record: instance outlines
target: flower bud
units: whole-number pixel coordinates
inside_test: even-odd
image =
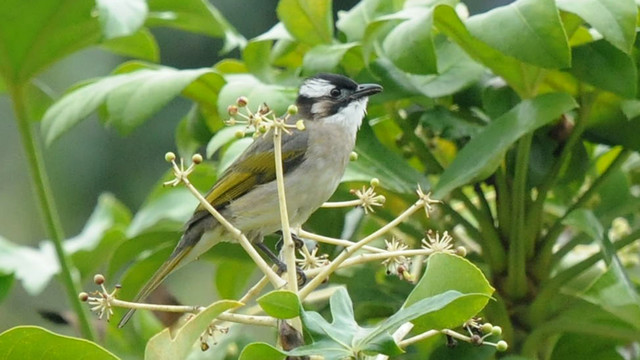
[[[236,101],[236,105],[239,107],[243,107],[247,106],[248,102],[248,98],[244,96],[239,96]]]
[[[507,350],[508,349],[508,345],[506,341],[502,340],[497,342],[496,347],[497,351],[503,352]]]
[[[301,131],[305,130],[305,128],[304,121],[301,119],[296,122],[296,128]]]
[[[105,279],[103,275],[101,274],[96,274],[94,277],[94,283],[98,285],[102,285],[105,281]]]
[[[89,295],[89,294],[85,292],[80,292],[82,293],[79,293],[78,297],[80,301],[84,302],[88,301]]]
[[[227,109],[229,115],[232,116],[236,115],[238,113],[238,109],[237,105],[229,105]]]
[[[173,152],[167,152],[165,155],[165,159],[167,162],[171,162],[175,160],[176,156]]]
[[[467,252],[466,248],[462,246],[458,246],[455,250],[456,255],[463,257],[466,257],[467,253]]]
[[[482,333],[486,334],[491,332],[493,328],[493,325],[490,323],[484,323],[481,327],[481,329]]]
[[[261,124],[258,128],[258,130],[259,132],[264,134],[265,133],[266,133],[268,129],[266,125],[265,124]]]
[[[349,156],[350,161],[356,161],[358,158],[358,153],[357,153],[353,151],[353,152],[350,153],[350,158]]]
[[[192,157],[192,161],[194,164],[198,164],[202,163],[203,159],[202,155],[198,154],[194,154]]]
[[[298,109],[296,105],[290,105],[287,109],[287,114],[290,115],[294,115],[298,113]]]
[[[260,107],[258,111],[260,115],[265,115],[270,112],[270,110],[269,106],[265,103],[263,103]]]
[[[377,178],[373,178],[370,180],[370,184],[372,187],[376,187],[380,185],[380,180]]]
[[[499,326],[493,326],[491,330],[491,334],[495,336],[500,336],[502,333],[502,328]]]
[[[244,137],[245,136],[245,132],[243,130],[239,130],[235,132],[235,137],[239,139]]]
[[[230,118],[224,122],[228,126],[232,126],[236,124],[236,119],[234,118]]]

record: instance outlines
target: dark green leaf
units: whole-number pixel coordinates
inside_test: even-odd
[[[381,15],[390,13],[400,9],[399,2],[386,0],[364,0],[357,3],[351,10],[338,13],[338,19],[336,27],[346,35],[348,42],[352,42],[362,40],[368,25],[375,19]]]
[[[2,303],[4,299],[8,296],[13,285],[14,281],[15,278],[13,274],[0,274],[0,304]]]
[[[578,15],[587,22],[604,37],[604,39],[625,53],[630,53],[635,40],[636,32],[637,4],[632,0],[583,0],[579,1],[567,0],[557,0],[557,7],[563,10],[574,13]]]
[[[171,330],[167,328],[149,340],[145,349],[145,359],[161,360],[165,359],[169,360],[182,359],[186,358],[191,351],[194,344],[215,318],[224,311],[235,308],[242,305],[242,303],[228,300],[222,300],[212,304],[192,318],[188,319],[186,323],[177,330]]]
[[[624,360],[624,357],[615,349],[620,345],[616,341],[598,336],[592,336],[580,334],[568,333],[564,333],[560,338],[555,345],[550,360],[582,359],[599,360]]]
[[[629,115],[634,115],[632,109],[623,107],[624,101],[614,94],[607,92],[600,92],[593,101],[589,115],[585,137],[590,141],[610,145],[620,145],[635,150],[640,150],[640,137],[635,135],[640,133],[640,122],[637,116],[632,118],[626,116],[623,110],[630,111]]]
[[[493,9],[487,12],[470,17],[466,23],[469,30],[473,35],[503,53],[531,64],[542,67],[555,69],[569,67],[571,64],[571,60],[568,41],[557,10],[554,0],[517,0],[511,4]]]
[[[539,96],[530,100],[525,100],[504,115],[490,123],[485,129],[474,137],[459,153],[454,161],[444,172],[434,190],[433,198],[441,198],[454,189],[475,180],[481,180],[490,175],[497,167],[508,149],[523,135],[559,117],[564,113],[577,106],[573,98],[564,93],[552,93]]]
[[[251,343],[245,347],[240,354],[239,360],[252,360],[256,359],[267,360],[284,360],[287,356],[279,350],[270,345],[266,343]]]
[[[191,192],[185,188],[179,188],[165,193],[147,202],[135,215],[127,231],[127,236],[131,237],[136,236],[152,228],[159,223],[163,223],[168,221],[182,224],[190,217],[198,202]]]
[[[246,96],[249,100],[249,107],[254,110],[262,103],[267,103],[272,110],[279,116],[285,113],[289,105],[294,104],[297,96],[297,90],[293,88],[267,84],[264,83],[252,76],[247,74],[242,74],[238,75],[226,75],[227,83],[220,92],[218,98],[218,106],[220,118],[225,119],[229,117],[227,113],[227,107],[232,104],[236,104],[236,99],[240,96]]]
[[[433,18],[433,13],[431,10],[425,11],[416,11],[410,19],[405,21],[394,27],[384,40],[382,45],[386,56],[392,61],[397,68],[408,73],[423,75],[436,73],[438,71],[435,48],[432,36]]]
[[[285,290],[275,290],[264,295],[257,299],[259,305],[264,310],[266,314],[279,319],[290,319],[299,316],[301,307],[300,301],[298,297],[295,293]]]
[[[10,329],[0,334],[0,359],[5,360],[43,359],[52,360],[82,359],[103,360],[117,360],[117,357],[99,345],[84,339],[76,338],[67,336],[59,335],[40,327],[32,326],[19,326]]]
[[[224,37],[225,45],[221,52],[227,52],[237,47],[244,47],[246,40],[222,15],[209,1],[203,0],[183,0],[179,1],[167,0],[148,0],[150,14],[148,15],[146,25],[150,26],[165,26],[202,34],[213,37]]]
[[[148,12],[148,7],[145,0],[96,0],[96,7],[103,33],[106,39],[110,39],[132,35],[142,27]]]
[[[358,137],[355,151],[358,153],[358,160],[350,163],[343,178],[343,182],[356,181],[368,182],[375,177],[379,178],[381,183],[381,187],[399,193],[413,193],[419,184],[424,188],[430,188],[429,184],[426,178],[416,170],[407,164],[400,155],[394,153],[379,143],[370,127],[365,125],[361,129]]]
[[[569,71],[579,79],[604,90],[610,91],[625,98],[634,98],[637,91],[637,69],[631,57],[613,46],[608,42],[601,40],[572,48],[573,60],[573,65]]]
[[[317,0],[313,1],[299,0],[280,0],[277,7],[277,13],[278,17],[288,30],[298,41],[312,45],[324,43],[330,43],[333,37],[333,23],[332,2],[329,0]]]
[[[91,0],[35,0],[31,1],[15,0],[0,1],[0,74],[7,84],[23,84],[57,60],[78,50],[98,43],[101,37],[98,19],[91,15],[95,3]]]
[[[640,298],[635,290],[634,285],[627,279],[627,275],[620,272],[619,268],[614,264],[597,279],[581,297],[588,301],[601,307],[605,310],[640,330]]]
[[[469,295],[452,300],[447,306],[412,321],[422,329],[432,329],[453,328],[458,326],[478,313],[485,307],[494,290],[480,270],[469,261],[458,256],[444,253],[437,253],[430,256],[426,270],[421,279],[405,302],[405,308],[409,307],[425,298],[430,298],[448,291],[455,291],[461,294]]]
[[[48,145],[63,133],[95,111],[100,106],[105,104],[108,115],[108,122],[123,132],[129,132],[157,111],[182,92],[190,84],[205,74],[212,73],[211,69],[178,70],[166,67],[160,67],[153,69],[144,69],[125,74],[120,74],[106,77],[76,89],[62,98],[49,108],[43,119],[42,130]]]

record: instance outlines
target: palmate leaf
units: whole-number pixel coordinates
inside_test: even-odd
[[[159,110],[175,97],[182,93],[200,101],[201,92],[190,88],[193,83],[194,87],[207,89],[225,82],[222,77],[209,68],[186,70],[179,70],[167,67],[155,67],[145,68],[128,73],[123,73],[102,78],[80,87],[67,94],[48,109],[43,118],[42,129],[47,144],[51,144],[58,137],[105,104],[108,123],[124,133],[129,132]],[[138,63],[129,63],[128,66],[139,67]],[[203,86],[197,86],[198,81],[203,82]]]
[[[398,346],[390,334],[401,325],[418,317],[440,310],[456,299],[467,296],[456,291],[448,291],[419,301],[399,311],[375,327],[365,328],[358,325],[354,318],[353,304],[345,288],[341,288],[334,293],[330,300],[331,315],[333,320],[330,324],[317,312],[301,310],[301,318],[308,335],[313,340],[312,344],[300,347],[288,352],[289,355],[301,356],[308,355],[321,355],[327,360],[348,358],[363,355],[383,354],[388,355],[397,355],[403,352]]]

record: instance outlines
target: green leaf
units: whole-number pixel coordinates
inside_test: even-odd
[[[44,328],[33,326],[19,326],[10,329],[0,334],[0,359],[7,360],[41,359],[54,360],[81,359],[104,360],[116,360],[119,358],[99,345],[84,339],[77,338],[66,336],[56,334]]]
[[[240,354],[239,360],[252,360],[256,359],[265,360],[284,360],[287,356],[279,350],[270,345],[266,343],[251,343],[244,347],[244,348]]]
[[[549,360],[583,359],[598,360],[622,360],[626,359],[616,349],[620,344],[616,341],[598,336],[591,336],[582,334],[568,333],[563,333],[553,348],[553,352]]]
[[[340,64],[347,53],[359,45],[356,43],[346,43],[343,44],[319,45],[315,46],[305,53],[303,61],[303,67],[306,73],[313,74],[321,72],[328,72],[335,71]]]
[[[242,292],[246,287],[255,270],[255,266],[252,262],[241,259],[240,260],[226,257],[230,257],[226,252],[224,258],[216,262],[215,285],[220,298],[229,299],[235,299],[242,295]],[[215,254],[215,251],[210,252]],[[201,257],[206,259],[206,256]]]
[[[132,35],[142,27],[148,12],[148,7],[145,0],[96,0],[96,7],[103,33],[106,39],[110,39]]]
[[[484,67],[474,61],[458,46],[439,36],[435,41],[435,47],[438,60],[438,74],[430,75],[416,75],[407,73],[395,67],[390,60],[380,57],[371,63],[372,71],[381,78],[387,90],[381,94],[382,97],[391,98],[400,98],[418,95],[422,95],[433,98],[441,97],[453,94],[469,86],[482,78],[486,71]]]
[[[385,54],[399,69],[408,73],[423,75],[436,73],[438,69],[437,65],[436,54],[432,37],[433,17],[433,12],[430,10],[422,12],[416,11],[412,17],[393,28],[383,41],[383,47]]]
[[[195,343],[203,332],[218,315],[227,310],[235,308],[243,304],[238,301],[222,300],[214,303],[190,319],[181,327],[176,331],[171,331],[168,327],[150,339],[145,348],[145,359],[161,360],[164,359],[184,359],[191,351]]]
[[[470,17],[466,23],[469,30],[473,35],[503,53],[531,64],[545,68],[557,69],[571,66],[571,59],[568,41],[557,10],[554,0],[517,0],[511,4],[493,9],[487,12]]]
[[[534,130],[559,117],[564,113],[578,106],[572,97],[564,93],[551,93],[542,95],[530,100],[525,100],[504,115],[493,121],[481,132],[476,135],[458,154],[454,161],[443,173],[438,183],[434,189],[434,198],[441,198],[456,188],[475,180],[480,180],[485,178],[495,171],[508,149],[523,135]]]
[[[399,155],[391,151],[380,143],[376,138],[370,126],[365,125],[360,130],[358,136],[355,150],[358,154],[358,159],[348,164],[347,170],[342,179],[343,182],[349,182],[353,181],[368,182],[375,177],[379,178],[381,183],[381,187],[395,192],[404,194],[413,193],[419,184],[424,188],[430,188],[428,180],[416,170],[407,164],[407,162]]]
[[[290,319],[299,316],[301,305],[298,295],[288,290],[275,290],[264,295],[257,299],[258,305],[264,310],[266,314],[279,319]]]
[[[187,188],[180,188],[163,194],[158,197],[151,200],[147,203],[136,213],[127,230],[127,236],[132,237],[140,234],[152,228],[157,224],[163,222],[172,221],[178,223],[183,223],[188,220],[196,206],[199,202]]]
[[[4,299],[8,296],[13,285],[15,277],[13,274],[0,274],[0,304],[2,303]]]
[[[420,300],[410,306],[399,311],[373,328],[362,328],[354,321],[353,305],[345,288],[340,288],[330,297],[330,308],[333,321],[329,323],[316,312],[308,311],[302,311],[300,315],[308,335],[312,338],[313,344],[300,347],[288,352],[289,355],[322,355],[327,359],[340,359],[349,358],[364,354],[369,355],[379,354],[392,355],[397,355],[403,352],[395,342],[390,333],[401,325],[418,317],[442,309],[456,299],[466,296],[456,291],[450,291],[425,299]]]
[[[30,81],[26,88],[25,100],[27,108],[28,119],[31,121],[36,122],[40,121],[48,108],[53,102],[53,92],[47,85],[35,79]]]
[[[506,55],[494,49],[478,39],[468,31],[452,7],[444,5],[438,5],[434,11],[434,23],[438,30],[445,34],[455,42],[470,56],[474,59],[480,62],[492,70],[495,74],[500,76],[522,96],[527,97],[534,93],[539,76],[540,69],[522,62],[511,56]]]
[[[297,97],[297,89],[290,87],[286,87],[275,85],[265,84],[252,75],[244,74],[237,75],[226,75],[227,82],[219,93],[218,100],[219,117],[223,119],[228,118],[227,109],[228,106],[236,103],[236,99],[240,96],[246,96],[249,101],[249,107],[255,110],[261,103],[267,103],[277,116],[284,115],[289,105],[294,104]]]
[[[582,296],[586,300],[600,306],[614,315],[640,329],[640,297],[636,290],[635,286],[630,280],[625,269],[616,253],[615,248],[607,236],[601,223],[592,211],[585,209],[578,209],[571,212],[562,223],[571,226],[583,232],[600,243],[604,261],[609,267],[607,271],[598,278]]]
[[[576,14],[587,22],[604,37],[604,39],[625,53],[630,53],[634,44],[636,33],[637,4],[632,0],[583,0],[579,1],[571,0],[557,0],[556,5],[562,10]]]
[[[603,40],[598,41],[572,48],[573,60],[573,65],[569,71],[579,79],[604,90],[610,91],[625,98],[635,98],[637,90],[637,69],[631,57]]]
[[[218,38],[223,37],[225,40],[225,44],[221,52],[225,53],[237,47],[243,48],[247,41],[224,17],[208,0],[183,0],[179,1],[169,0],[149,0],[149,14],[145,25],[152,27],[159,26],[170,27]]]
[[[353,8],[348,11],[342,11],[338,12],[338,19],[336,26],[339,30],[345,34],[348,42],[358,41],[362,40],[369,24],[381,15],[395,12],[401,7],[397,1],[382,0],[364,0],[358,2]]]
[[[640,117],[636,116],[630,108],[624,106],[625,102],[617,96],[608,92],[600,92],[593,101],[590,112],[585,133],[585,137],[590,141],[610,145],[620,145],[635,150],[640,150],[640,137],[635,135],[640,133]],[[625,110],[629,112],[630,117],[625,114]]]
[[[93,0],[37,0],[31,1],[11,0],[0,1],[0,74],[7,84],[22,84],[39,73],[51,64],[65,56],[85,47],[97,44],[100,38],[99,21],[90,14],[95,4]]]
[[[226,145],[233,141],[237,140],[236,134],[238,131],[242,131],[246,130],[246,125],[235,125],[233,126],[228,126],[221,129],[217,132],[211,138],[207,145],[206,150],[206,157],[211,158],[215,153]]]
[[[409,307],[422,299],[428,298],[452,290],[469,296],[463,297],[453,300],[441,310],[414,320],[414,324],[426,329],[454,328],[473,317],[485,307],[494,291],[482,272],[477,267],[467,260],[458,256],[444,253],[437,253],[430,256],[427,267],[421,279],[407,298],[404,307]]]
[[[143,60],[154,62],[158,62],[160,59],[159,47],[150,31],[145,28],[143,28],[129,36],[114,38],[106,41],[101,44],[100,47],[119,55],[132,57]]]
[[[299,0],[280,0],[276,10],[278,17],[282,22],[288,31],[294,38],[303,43],[314,45],[323,43],[327,44],[331,42],[333,37],[333,23],[332,2],[329,0],[317,0],[313,1]]]
[[[129,132],[159,110],[200,77],[214,71],[208,68],[189,70],[181,70],[165,67],[159,67],[154,69],[144,69],[125,74],[120,74],[102,78],[89,84],[76,89],[63,97],[48,109],[43,119],[42,128],[47,144],[51,144],[60,135],[85,118],[99,107],[104,104],[108,115],[108,123],[114,126],[124,133]]]
[[[7,273],[13,273],[28,293],[35,295],[42,292],[53,276],[59,272],[58,260],[51,241],[42,241],[37,248],[16,245],[0,237],[0,272]],[[107,195],[101,197],[97,206],[80,234],[65,241],[62,245],[68,254],[74,255],[80,252],[89,252],[99,248],[106,233],[114,228],[124,229],[129,217],[128,211],[112,197]],[[93,264],[100,263],[94,259]]]

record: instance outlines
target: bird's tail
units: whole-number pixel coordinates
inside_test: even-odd
[[[173,254],[154,274],[135,297],[131,302],[137,302],[142,301],[154,291],[172,271],[176,269],[183,259],[190,251],[193,247],[186,247],[181,249],[177,254]],[[133,315],[136,309],[129,309],[117,326],[121,328],[128,322]]]

